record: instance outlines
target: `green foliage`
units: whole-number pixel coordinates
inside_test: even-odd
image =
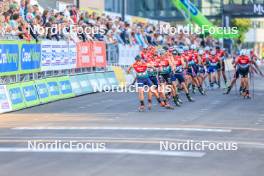
[[[232,20],[232,25],[233,27],[237,27],[239,32],[239,38],[237,39],[237,43],[239,44],[243,43],[245,39],[245,35],[249,30],[251,26],[251,20],[249,19],[236,18]]]

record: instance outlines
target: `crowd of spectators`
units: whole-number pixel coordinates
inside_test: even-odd
[[[124,21],[123,22],[119,16],[114,17],[104,14],[89,13],[86,11],[81,11],[74,6],[75,5],[67,6],[64,10],[60,12],[53,9],[45,9],[41,11],[39,6],[31,4],[30,0],[2,0],[0,3],[0,30],[3,35],[14,35],[24,40],[35,40],[37,41],[41,39],[60,40],[72,40],[76,42],[81,41],[104,41],[108,43],[116,44],[117,43],[129,45],[133,45],[137,44],[143,47],[150,45],[164,45],[165,43],[169,45],[180,44],[180,43],[187,44],[205,45],[213,42],[209,37],[205,39],[194,34],[192,35],[187,35],[183,33],[179,33],[178,35],[169,35],[161,34],[160,31],[159,26],[147,23],[135,23]],[[35,29],[45,29],[43,30],[33,30]],[[88,33],[85,29],[89,29]]]

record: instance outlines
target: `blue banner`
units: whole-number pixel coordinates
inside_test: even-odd
[[[69,94],[73,93],[70,81],[68,80],[62,80],[64,81],[59,81],[60,86],[62,94],[65,94],[63,95],[68,94]]]
[[[21,71],[28,71],[32,72],[33,70],[37,71],[40,70],[41,51],[41,45],[39,44],[22,44],[21,49]]]
[[[49,95],[46,83],[37,83],[36,86],[38,93],[38,94],[40,98],[40,99],[44,99],[49,97]]]
[[[0,44],[0,75],[10,74],[10,72],[17,72],[19,68],[19,48],[18,44]]]
[[[28,85],[22,88],[24,96],[26,102],[34,101],[38,100],[37,94],[35,88],[35,86],[33,85]]]
[[[22,97],[21,89],[19,87],[16,87],[9,89],[9,93],[12,104],[15,105],[23,103],[23,95]]]
[[[51,96],[56,96],[60,95],[60,91],[58,85],[58,83],[54,81],[50,82],[51,81],[47,81],[48,87],[49,92]]]

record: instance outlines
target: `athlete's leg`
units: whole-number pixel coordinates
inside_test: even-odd
[[[140,101],[139,111],[144,111],[145,110],[144,97],[144,91],[143,87],[139,87],[141,88],[138,88],[139,102]]]

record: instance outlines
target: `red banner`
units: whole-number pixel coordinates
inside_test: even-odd
[[[92,43],[90,42],[81,42],[77,44],[77,68],[92,67],[94,66],[92,60]]]
[[[77,68],[92,67],[105,67],[106,65],[106,46],[104,42],[100,42],[97,41],[93,42],[81,42],[77,44]]]
[[[97,42],[93,42],[92,47],[93,47],[92,52],[93,63],[95,64],[95,67],[106,67],[106,44],[104,42],[100,42],[96,41]]]

